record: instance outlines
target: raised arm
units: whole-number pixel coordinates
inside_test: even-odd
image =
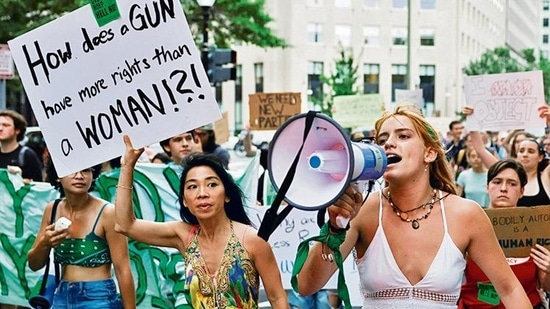
[[[185,230],[184,223],[180,222],[156,222],[138,219],[135,216],[132,203],[133,181],[134,168],[137,161],[144,149],[134,149],[129,136],[126,135],[123,137],[126,148],[125,152],[121,159],[121,164],[119,180],[116,191],[115,208],[115,219],[116,217],[115,231],[123,234],[135,240],[152,245],[177,248],[181,249],[183,236],[179,236],[177,231]]]
[[[111,257],[123,304],[124,309],[132,309],[136,308],[136,298],[135,287],[130,265],[128,243],[127,239],[125,236],[114,231],[115,219],[115,211],[113,205],[108,205],[104,212],[103,217],[106,239],[109,245]]]
[[[307,259],[297,278],[299,293],[303,295],[310,295],[322,289],[337,269],[337,264],[323,258],[332,252],[327,246],[317,242],[310,248]],[[361,208],[362,200],[361,194],[357,192],[355,188],[350,186],[342,197],[331,206],[328,209],[331,227],[337,228],[337,216],[346,218],[350,218],[350,228],[346,233],[344,242],[340,245],[340,251],[344,260],[349,254],[355,245],[358,239],[359,232],[362,226],[362,213],[366,207]],[[367,203],[373,199],[369,199]]]
[[[481,135],[479,131],[470,131],[469,133],[470,135],[472,146],[480,158],[483,164],[488,168],[493,164],[499,160],[485,147]],[[474,111],[472,107],[466,106],[463,108],[463,112],[467,117],[472,115]]]

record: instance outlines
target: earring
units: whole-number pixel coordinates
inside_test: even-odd
[[[428,170],[428,164],[426,164],[425,167],[424,171],[427,172]]]

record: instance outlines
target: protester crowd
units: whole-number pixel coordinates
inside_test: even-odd
[[[26,132],[26,121],[19,113],[9,110],[0,112],[0,167],[21,175],[25,182],[48,181],[65,193],[60,202],[45,203],[44,217],[34,245],[28,253],[29,266],[34,270],[42,268],[51,249],[63,267],[62,284],[56,293],[55,306],[91,300],[70,297],[79,293],[69,289],[71,283],[78,283],[81,289],[94,294],[99,285],[109,284],[110,289],[99,292],[112,297],[112,290],[118,289],[122,299],[106,301],[112,305],[91,301],[90,304],[111,308],[129,308],[135,306],[132,277],[128,270],[127,237],[149,244],[177,248],[188,263],[182,300],[196,307],[214,307],[257,308],[260,279],[272,306],[278,308],[344,308],[335,290],[324,290],[327,281],[338,268],[331,258],[337,248],[344,258],[353,253],[359,273],[365,308],[401,308],[406,305],[421,308],[468,308],[489,308],[488,300],[476,296],[489,286],[497,297],[491,300],[500,308],[547,308],[545,293],[550,287],[550,252],[538,244],[529,256],[516,263],[504,256],[483,208],[550,205],[550,133],[536,135],[522,129],[501,132],[469,130],[465,121],[451,121],[448,132],[438,132],[413,106],[402,104],[376,121],[372,138],[392,158],[376,191],[367,198],[352,185],[338,201],[328,208],[329,220],[320,231],[327,239],[312,246],[297,277],[295,291],[284,292],[273,252],[256,233],[245,213],[239,189],[226,171],[230,168],[229,152],[216,143],[212,124],[173,136],[158,143],[163,152],[155,153],[148,149],[134,149],[129,138],[125,136],[126,150],[122,156],[100,165],[59,178],[45,148],[43,154],[21,144]],[[165,224],[137,220],[132,212],[133,167],[138,162],[182,165],[183,169],[179,191],[181,222]],[[87,195],[93,180],[99,173],[113,168],[121,170],[115,205]],[[79,241],[100,244],[106,253],[97,259],[87,248],[81,249],[84,259],[73,257],[66,248]],[[78,222],[78,229],[55,230],[49,219],[55,211]],[[245,146],[248,157],[257,155],[267,159],[267,149],[255,149],[249,138]],[[549,107],[545,105],[538,108],[539,116],[550,123]],[[346,227],[337,226],[337,215],[352,219]],[[466,118],[476,113],[472,107],[466,106],[463,111]],[[349,138],[358,143],[366,135],[353,133]],[[259,188],[258,203],[262,202],[263,185]],[[0,308],[15,308],[7,304],[0,304]],[[111,266],[118,284],[111,277]],[[337,241],[336,248],[328,244]]]

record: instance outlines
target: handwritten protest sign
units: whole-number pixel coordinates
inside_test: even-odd
[[[404,102],[408,102],[412,103],[416,106],[421,110],[424,108],[424,105],[423,90],[421,89],[408,90],[404,89],[395,89],[395,101],[398,103]]]
[[[122,134],[130,134],[136,147],[144,146],[214,121],[220,117],[220,112],[201,62],[199,52],[194,43],[179,0],[118,1],[121,18],[99,27],[88,5],[8,42],[35,116],[41,128],[58,173],[62,176],[118,156],[123,152]]]
[[[379,94],[365,94],[361,95],[352,95],[338,96],[334,97],[333,112],[333,118],[342,126],[346,128],[360,127],[364,126],[373,127],[376,120],[381,116],[384,111],[382,96]]]
[[[252,130],[275,130],[291,117],[301,112],[301,97],[300,93],[290,93],[257,93],[249,95],[250,126]]]
[[[487,209],[486,212],[492,223],[500,245],[507,257],[527,257],[530,253],[530,249],[538,243],[550,249],[550,207],[546,206],[539,206],[537,207],[520,207],[497,209]]]
[[[466,125],[469,130],[488,130],[495,131],[521,128],[528,129],[539,129],[541,133],[546,125],[544,120],[538,117],[537,107],[545,103],[544,90],[541,71],[534,71],[530,72],[524,72],[471,76],[464,77],[464,87],[466,103],[474,108],[474,114],[467,118]]]

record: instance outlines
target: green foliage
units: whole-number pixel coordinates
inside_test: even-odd
[[[334,97],[342,95],[354,95],[360,92],[355,86],[357,79],[358,66],[355,62],[352,48],[344,48],[343,46],[339,46],[339,57],[335,61],[335,71],[328,76],[322,75],[319,77],[323,84],[329,87],[329,93],[322,94],[321,98],[310,96],[310,100],[319,111],[329,116],[332,116],[332,110],[334,99]]]
[[[488,50],[483,54],[479,60],[470,62],[467,66],[463,68],[463,72],[467,75],[472,75],[493,74],[511,72],[519,72],[526,71],[541,70],[543,74],[543,78],[544,88],[547,89],[550,85],[550,64],[549,60],[541,56],[538,60],[533,49],[526,49],[522,50],[519,59],[512,57],[509,47],[498,47],[492,50]],[[549,95],[545,93],[545,98],[547,102],[549,99]]]
[[[231,43],[240,41],[263,47],[288,47],[284,39],[277,37],[268,26],[272,19],[265,10],[265,0],[218,0],[211,9],[210,28],[216,43],[218,47],[228,47]],[[4,43],[13,38],[27,32],[78,8],[88,3],[88,0],[0,0],[0,43]],[[198,41],[201,39],[203,14],[201,9],[195,0],[180,0],[188,21]]]
[[[218,47],[226,47],[235,42],[243,42],[265,48],[274,47],[288,47],[284,39],[277,37],[268,26],[272,19],[265,10],[265,0],[218,0],[211,9],[210,24],[210,33],[213,37]],[[5,43],[10,40],[89,3],[89,0],[0,0],[0,43]],[[180,0],[196,42],[201,43],[203,18],[202,11],[195,0]],[[22,84],[17,77],[7,82],[7,90],[8,98],[13,101],[21,101],[23,90]]]

